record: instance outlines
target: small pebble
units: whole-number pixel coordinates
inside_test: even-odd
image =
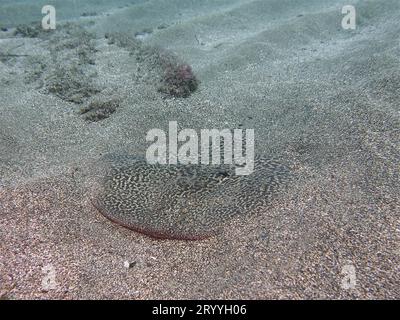
[[[132,268],[136,263],[134,262],[130,262],[126,260],[125,262],[124,260],[124,267],[128,269]]]
[[[160,25],[156,28],[160,30],[168,28],[168,25],[164,23]]]
[[[8,28],[4,27],[2,28],[1,29],[2,32],[7,32],[8,30]]]
[[[85,17],[90,17],[95,16],[98,14],[95,12],[85,12],[80,16]]]

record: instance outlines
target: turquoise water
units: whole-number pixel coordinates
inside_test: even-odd
[[[86,12],[94,12],[101,13],[111,9],[114,9],[128,5],[134,4],[138,4],[146,2],[141,0],[133,1],[128,1],[118,0],[114,1],[100,0],[87,0],[83,1],[77,0],[31,0],[18,0],[14,1],[2,0],[0,3],[0,24],[5,27],[7,26],[11,27],[20,24],[33,22],[41,20],[43,16],[41,12],[42,7],[46,5],[52,5],[56,8],[58,17],[60,20],[78,18]]]

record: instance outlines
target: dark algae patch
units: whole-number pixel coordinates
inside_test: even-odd
[[[197,89],[199,84],[197,79],[193,72],[192,68],[187,64],[174,64],[172,63],[166,67],[163,78],[163,83],[161,87],[160,86],[160,91],[171,95],[177,97],[181,97],[185,98],[190,96]]]
[[[96,38],[94,34],[88,31],[82,26],[71,23],[60,23],[55,30],[43,30],[40,24],[22,25],[17,26],[14,33],[15,37],[30,38],[39,38],[50,55],[42,55],[34,53],[27,55],[10,54],[2,55],[6,58],[15,57],[27,57],[26,61],[25,78],[26,83],[37,83],[36,88],[43,88],[43,93],[55,95],[62,100],[79,104],[85,103],[90,97],[100,92],[102,88],[98,88],[94,83],[94,79],[98,76],[94,67],[96,48]],[[19,47],[15,47],[14,51]]]
[[[157,84],[158,91],[170,96],[180,98],[187,98],[198,89],[199,83],[191,66],[183,62],[172,53],[162,48],[146,45],[137,39],[123,33],[109,33],[105,35],[109,45],[110,44],[116,45],[129,51],[131,55],[135,56],[137,61],[143,63],[147,70],[152,82]]]
[[[107,118],[116,111],[119,106],[119,101],[117,100],[111,100],[107,101],[95,101],[89,104],[88,106],[81,108],[80,113],[84,116],[85,120],[86,120],[90,122],[96,122]]]
[[[90,77],[78,67],[75,65],[71,65],[66,67],[57,67],[51,75],[51,76],[47,78],[47,88],[48,92],[53,94],[64,100],[69,102],[73,102],[78,104],[82,103],[87,99],[100,91],[92,85]]]
[[[54,36],[51,47],[52,65],[54,66],[46,78],[46,87],[48,92],[53,94],[66,101],[78,104],[84,103],[87,99],[101,91],[100,89],[95,86],[93,79],[97,76],[94,68],[95,40],[94,35],[88,32],[81,27],[69,24]]]
[[[235,167],[226,165],[216,166],[192,165],[171,165],[149,164],[144,158],[122,155],[108,155],[101,159],[96,167],[97,177],[92,197],[92,203],[105,217],[125,227],[152,237],[163,239],[196,240],[205,239],[218,233],[225,223],[235,216],[248,214],[258,209],[266,207],[271,198],[290,177],[288,168],[274,160],[263,158],[256,159],[255,172],[248,176],[239,176],[235,174]]]
[[[34,38],[39,36],[42,31],[43,33],[43,29],[40,24],[33,24],[29,25],[23,24],[25,25],[20,25],[16,27],[16,29],[14,33],[14,35],[31,38]]]

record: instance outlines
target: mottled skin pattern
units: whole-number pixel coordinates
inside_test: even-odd
[[[92,201],[95,207],[105,216],[111,220],[128,228],[156,238],[167,239],[195,240],[207,238],[217,233],[225,222],[236,215],[246,214],[266,205],[275,191],[289,176],[287,168],[275,161],[262,158],[257,158],[254,173],[248,176],[237,176],[233,166],[223,165],[218,166],[186,165],[150,165],[143,159],[131,156],[109,155],[101,160],[100,171],[101,175],[98,181]]]

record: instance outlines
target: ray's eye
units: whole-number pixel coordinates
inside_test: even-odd
[[[226,178],[230,176],[229,172],[228,172],[225,170],[219,170],[216,174],[217,178],[222,180],[222,179]]]

